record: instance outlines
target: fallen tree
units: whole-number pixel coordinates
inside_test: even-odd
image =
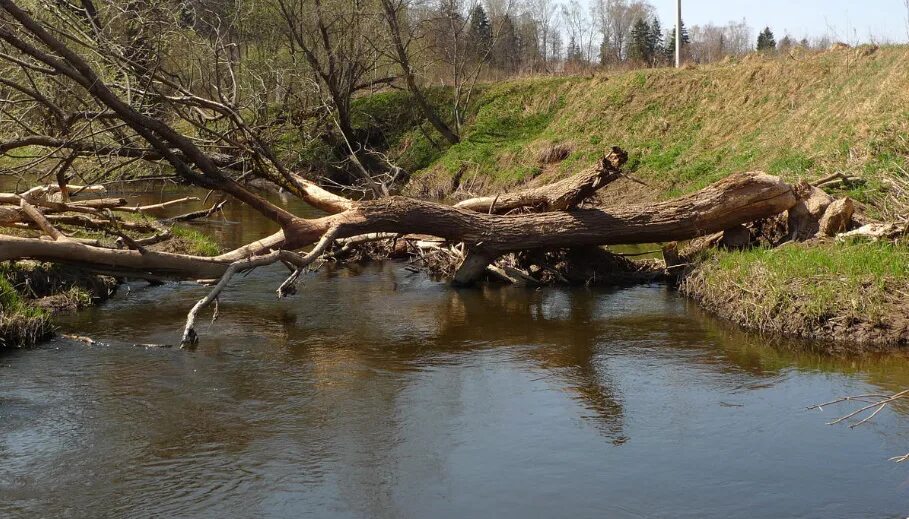
[[[231,263],[272,250],[299,250],[317,242],[332,229],[336,238],[346,238],[372,233],[424,234],[466,244],[470,262],[491,261],[501,254],[515,250],[687,240],[786,211],[797,202],[792,189],[778,178],[761,173],[744,173],[731,176],[696,193],[666,202],[628,206],[611,209],[586,208],[569,211],[510,215],[485,214],[432,202],[396,197],[358,203],[344,211],[317,219],[293,218],[285,230],[225,254],[212,258],[133,250],[114,250],[65,241],[0,236],[0,260],[32,259],[72,264],[109,273],[170,279],[197,279],[219,277]],[[459,282],[470,282],[476,278],[465,274],[458,277]]]

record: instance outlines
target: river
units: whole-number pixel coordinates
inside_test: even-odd
[[[206,290],[188,283],[150,287],[135,282],[105,305],[62,319],[62,332],[90,336],[104,343],[91,346],[61,338],[32,349],[0,351],[0,517],[433,517],[618,517],[905,517],[909,511],[909,466],[892,463],[887,458],[909,452],[909,414],[906,408],[885,411],[872,423],[854,429],[824,425],[841,410],[807,411],[806,406],[847,395],[909,388],[909,364],[903,355],[832,359],[791,344],[777,344],[730,328],[660,284],[627,289],[495,288],[457,290],[390,262],[308,274],[296,297],[277,302],[273,292],[287,274],[277,265],[235,280],[222,297],[219,320],[198,327],[202,343],[194,351],[138,345],[177,343],[186,311]],[[262,234],[268,226],[229,212],[226,220],[205,225],[231,244]]]

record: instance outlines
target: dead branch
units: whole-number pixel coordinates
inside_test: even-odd
[[[192,196],[166,201],[161,203],[142,206],[136,206],[132,207],[126,206],[116,207],[112,209],[117,211],[137,213],[154,212],[174,206],[184,204],[188,202],[201,200],[197,197]]]
[[[848,402],[856,402],[860,404],[856,409],[831,421],[827,422],[827,426],[847,422],[851,419],[857,419],[848,425],[851,429],[870,422],[883,410],[893,405],[897,401],[909,397],[909,390],[904,390],[893,394],[886,394],[874,393],[841,397],[831,401],[810,406],[809,410],[816,409],[822,411],[824,407],[832,406]],[[899,463],[909,460],[909,454],[890,458],[890,460]]]
[[[195,345],[198,341],[198,336],[194,329],[197,313],[213,302],[224,289],[234,274],[281,261],[297,267],[288,279],[277,290],[280,298],[292,292],[292,288],[302,271],[318,258],[332,242],[337,229],[329,229],[314,248],[304,256],[285,250],[277,250],[261,256],[252,257],[231,263],[212,290],[192,308],[188,314],[181,341],[181,347]]]
[[[214,203],[210,208],[191,212],[172,217],[167,220],[177,222],[185,222],[208,217],[222,210],[223,206],[227,203],[226,199]]]
[[[627,160],[627,153],[615,146],[611,152],[601,159],[595,166],[584,172],[554,183],[513,193],[468,199],[456,204],[455,207],[479,212],[503,214],[521,207],[531,207],[538,211],[563,211],[572,209],[591,196],[598,190],[621,176],[621,167]]]

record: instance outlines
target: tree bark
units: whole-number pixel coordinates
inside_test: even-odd
[[[317,242],[332,228],[337,239],[373,233],[425,234],[467,244],[469,249],[481,248],[487,258],[518,250],[573,247],[591,245],[646,243],[684,240],[723,230],[788,210],[797,203],[791,187],[776,177],[760,173],[744,173],[731,176],[696,193],[672,201],[607,209],[578,209],[573,211],[514,215],[485,214],[435,203],[398,197],[360,203],[340,213],[312,220],[296,218],[281,232],[226,254],[211,258],[162,253],[104,249],[76,243],[60,243],[26,238],[0,237],[0,260],[33,259],[78,265],[98,271],[170,279],[207,279],[220,277],[231,263],[251,256],[278,249],[298,250]]]
[[[612,151],[600,160],[596,165],[581,173],[557,182],[522,191],[495,196],[473,198],[457,203],[455,207],[479,212],[503,214],[518,208],[526,207],[533,208],[538,212],[553,211],[563,211],[572,209],[591,196],[598,190],[621,176],[620,168],[627,160],[627,153],[617,147],[613,147]]]

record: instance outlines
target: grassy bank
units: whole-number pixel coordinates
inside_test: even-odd
[[[768,333],[850,343],[872,349],[909,345],[909,246],[884,243],[857,244],[791,244],[774,249],[756,249],[742,252],[715,251],[708,254],[681,284],[681,291],[698,301],[707,310],[748,328]]]
[[[10,282],[0,275],[0,347],[9,347],[33,344],[48,337],[52,332],[52,326],[49,314],[44,310],[29,303],[18,293]]]
[[[65,266],[31,261],[0,263],[0,348],[28,346],[50,337],[53,333],[53,314],[75,311],[107,300],[117,288],[119,281],[108,276],[99,276]],[[173,239],[151,247],[156,250],[197,255],[213,256],[220,253],[220,247],[211,237],[188,227],[176,226],[172,229]],[[112,245],[113,238],[99,233],[84,233],[76,233],[81,237],[103,240],[108,245]],[[27,234],[31,231],[20,231],[16,234]],[[131,215],[131,219],[135,220],[142,217]]]
[[[630,151],[629,169],[655,188],[645,194],[655,199],[693,191],[736,171],[760,169],[790,180],[841,171],[862,177],[867,182],[849,194],[865,202],[880,188],[884,176],[905,166],[909,148],[909,48],[902,46],[876,48],[868,47],[773,58],[752,55],[742,60],[680,70],[656,69],[581,77],[533,78],[483,86],[461,143],[446,149],[427,167],[415,172],[408,193],[438,195],[458,184],[476,192],[495,192],[542,176],[546,180],[573,173],[596,159],[607,145],[619,145]],[[541,163],[536,153],[554,144],[565,144],[573,150],[565,160],[555,165]]]

